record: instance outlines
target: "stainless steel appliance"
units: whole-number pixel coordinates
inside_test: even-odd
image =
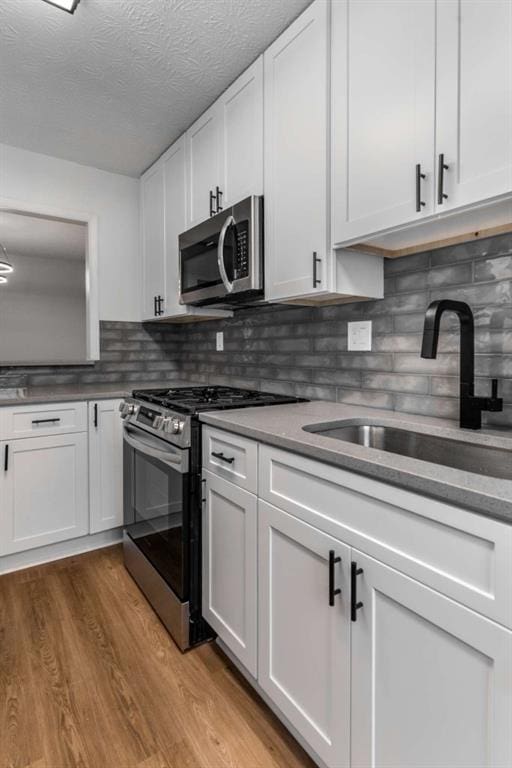
[[[189,387],[171,389],[137,390],[121,406],[121,416],[124,420],[124,551],[125,565],[180,648],[184,650],[212,636],[212,632],[201,615],[201,430],[198,415],[201,411],[298,402],[298,398],[227,387]]]
[[[207,304],[223,304],[252,299],[263,294],[263,198],[253,196],[217,214],[179,236],[180,263],[180,302],[184,304],[202,305]]]

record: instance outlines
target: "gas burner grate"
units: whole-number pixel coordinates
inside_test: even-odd
[[[247,407],[303,402],[301,398],[286,396],[261,391],[221,386],[194,386],[165,389],[143,390],[136,390],[132,393],[134,398],[182,412],[191,414],[207,410],[218,410],[241,407]]]

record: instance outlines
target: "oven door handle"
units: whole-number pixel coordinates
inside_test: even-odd
[[[217,260],[219,272],[223,283],[227,293],[231,293],[234,287],[233,283],[229,281],[225,268],[224,257],[224,244],[225,238],[228,228],[236,223],[234,217],[230,214],[226,219],[223,225],[219,236],[217,252]]]
[[[165,450],[157,448],[154,443],[133,435],[137,434],[135,430],[125,427],[124,432],[124,440],[126,444],[144,454],[168,464],[172,464],[178,472],[185,474],[188,470],[188,452],[184,450],[174,449],[170,446]]]

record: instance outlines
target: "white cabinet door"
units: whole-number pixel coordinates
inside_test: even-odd
[[[327,241],[328,217],[327,193],[328,187],[329,43],[330,4],[322,0],[315,0],[267,50],[264,55],[265,113],[265,139],[264,154],[265,176],[265,251],[266,297],[271,300],[305,296],[329,290],[331,279],[328,266],[331,256]],[[317,265],[317,282],[314,286],[314,253],[320,261]]]
[[[0,534],[2,553],[9,554],[85,535],[89,530],[87,433],[73,433],[64,435],[20,439],[0,444],[4,463],[0,479]]]
[[[437,96],[436,143],[437,159],[442,152],[448,169],[444,173],[444,193],[448,195],[438,207],[439,211],[452,207],[461,206],[512,191],[512,3],[508,0],[437,0]]]
[[[224,207],[237,203],[249,196],[263,194],[263,57],[261,57],[218,99],[221,113],[223,166],[220,182],[222,195],[220,204]]]
[[[121,526],[123,522],[123,431],[119,408],[121,400],[106,400],[89,403],[89,487],[90,509],[90,532],[95,533]]]
[[[352,627],[352,768],[384,767],[403,768],[507,768],[512,764],[512,633],[483,617],[377,561],[353,550],[352,558],[363,571],[357,578],[357,600],[363,604]]]
[[[153,319],[157,314],[158,308],[156,302],[157,297],[164,297],[165,277],[164,279],[165,245],[164,212],[165,199],[164,190],[164,165],[160,162],[153,166],[141,179],[140,186],[141,204],[142,252],[143,264],[143,319]]]
[[[333,241],[339,243],[422,218],[434,210],[435,42],[435,0],[337,0],[333,5],[332,66],[333,128]],[[416,164],[426,179],[420,179],[420,212],[416,210]]]
[[[267,694],[327,766],[343,768],[349,764],[350,649],[349,586],[350,549],[346,545],[299,520],[259,500],[258,563],[259,597],[259,660],[258,681]],[[331,550],[342,560],[333,566],[334,588],[341,589],[341,594],[335,596],[334,605],[330,605],[330,577],[329,554]]]
[[[187,227],[191,227],[207,219],[211,214],[211,206],[210,193],[215,194],[220,181],[220,170],[222,166],[221,150],[222,144],[220,140],[221,130],[221,113],[217,102],[201,116],[186,133],[188,175],[187,210]],[[216,203],[214,202],[212,211],[216,212]]]
[[[183,314],[187,311],[185,307],[179,303],[179,235],[187,228],[186,213],[186,147],[185,136],[182,136],[166,153],[163,159],[165,194],[165,275],[166,295],[165,314],[169,316]]]
[[[254,677],[257,673],[257,497],[203,469],[206,501],[203,506],[203,616],[235,655]]]

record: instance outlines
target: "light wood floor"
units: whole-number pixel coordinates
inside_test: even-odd
[[[0,577],[0,768],[132,768],[280,768],[284,766],[313,768],[312,762],[216,647],[210,643],[182,656],[123,567],[120,547],[114,547]]]

